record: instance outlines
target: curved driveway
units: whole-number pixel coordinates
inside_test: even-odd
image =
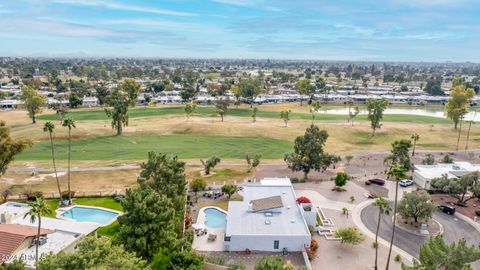
[[[477,246],[480,244],[480,232],[470,224],[457,217],[448,215],[436,210],[433,216],[434,219],[441,223],[444,229],[444,239],[448,242],[455,242],[463,238],[467,240],[467,243]],[[398,227],[397,226],[394,245],[405,251],[415,257],[418,257],[420,245],[429,239],[427,236],[421,236],[410,233]],[[375,233],[377,224],[378,212],[377,207],[370,205],[363,209],[360,215],[362,223],[371,231]],[[392,218],[391,216],[383,216],[380,227],[379,236],[385,240],[389,240],[391,236]]]

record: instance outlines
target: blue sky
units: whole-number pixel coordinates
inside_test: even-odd
[[[334,1],[314,0],[200,0],[196,1],[178,0],[152,1],[138,0],[0,0],[0,56],[56,56],[135,57],[260,58],[283,59],[430,61],[469,61],[480,62],[480,1],[476,0],[338,0]]]

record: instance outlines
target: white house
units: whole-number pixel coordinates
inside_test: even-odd
[[[30,210],[30,206],[22,203],[12,202],[8,202],[0,205],[0,264],[3,262],[8,263],[14,259],[19,258],[24,261],[28,269],[35,269],[35,250],[34,239],[36,235],[38,223],[38,219],[33,223],[30,222],[30,216],[24,217],[25,214]],[[39,251],[39,256],[45,255],[49,253],[59,253],[60,251],[73,252],[77,243],[87,235],[94,233],[99,228],[98,224],[87,222],[79,222],[46,217],[42,217],[41,229],[42,227]]]
[[[309,247],[311,242],[311,235],[301,207],[296,201],[296,195],[289,179],[268,178],[263,180],[259,183],[249,184],[243,187],[243,201],[229,201],[225,238],[225,251],[242,251],[247,249],[255,251],[281,252],[284,250],[293,251],[304,251],[305,247]]]
[[[430,189],[431,181],[436,178],[439,178],[446,175],[448,179],[453,179],[473,172],[480,171],[480,164],[472,164],[468,162],[455,162],[453,163],[441,163],[434,165],[415,165],[415,168],[413,176],[413,181],[422,188],[426,189]]]

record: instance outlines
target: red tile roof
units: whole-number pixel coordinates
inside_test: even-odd
[[[28,226],[15,224],[0,224],[0,262],[8,260],[8,256],[12,255],[17,249],[25,240],[28,237],[33,237],[37,235],[38,228],[32,226]],[[43,235],[49,234],[55,231],[45,229],[41,229],[40,234]]]

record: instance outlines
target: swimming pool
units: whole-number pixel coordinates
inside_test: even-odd
[[[98,208],[79,206],[73,206],[73,207],[61,214],[61,216],[66,218],[71,219],[82,222],[93,222],[97,223],[101,225],[107,225],[115,220],[119,215],[119,213]]]
[[[205,214],[205,224],[207,227],[214,228],[220,228],[225,226],[226,224],[226,214],[223,212],[215,208],[207,208],[203,210]]]

